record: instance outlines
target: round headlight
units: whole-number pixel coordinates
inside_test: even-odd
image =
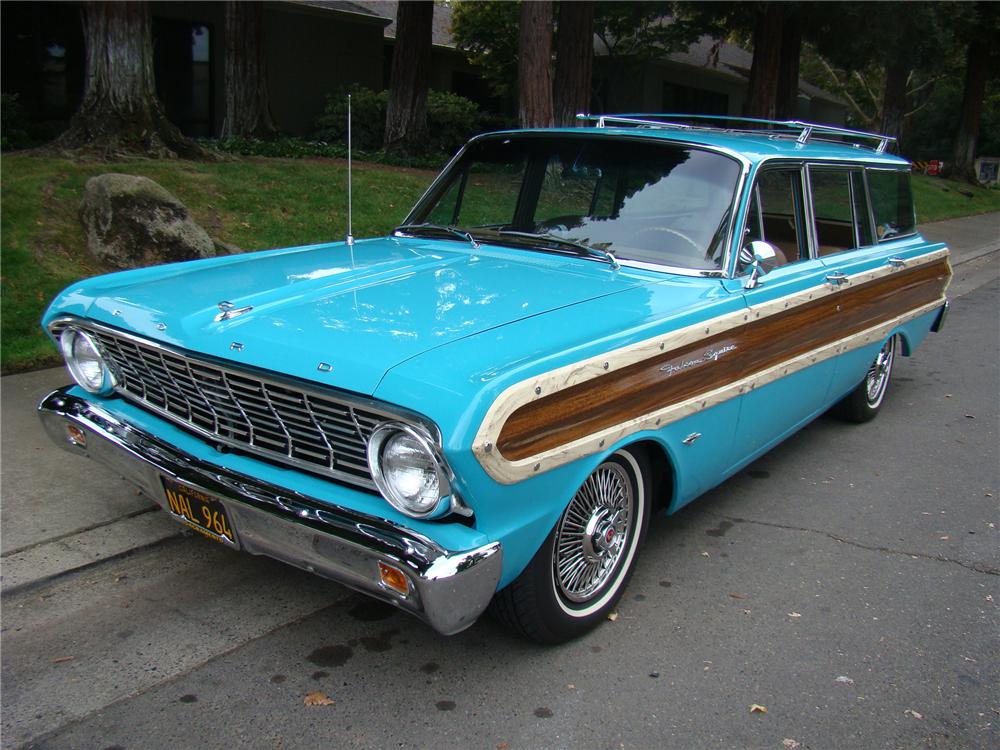
[[[89,334],[78,328],[67,327],[60,336],[60,346],[68,368],[75,381],[84,389],[97,395],[108,395],[113,391],[115,384],[114,377],[105,363],[95,342]]]
[[[414,427],[400,423],[385,423],[376,428],[369,441],[368,452],[368,462],[374,480],[379,490],[392,505],[405,514],[418,518],[425,518],[441,512],[442,499],[449,495],[450,489],[447,475],[431,441],[423,432]]]

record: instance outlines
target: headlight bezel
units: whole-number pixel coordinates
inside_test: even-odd
[[[444,460],[437,441],[420,426],[393,420],[379,423],[372,432],[368,440],[367,457],[370,472],[380,494],[397,510],[412,518],[423,519],[439,518],[451,512],[460,512],[464,507],[454,493],[452,485],[454,477]],[[415,441],[433,468],[438,486],[438,499],[431,508],[420,510],[408,504],[406,499],[386,476],[383,464],[383,450],[396,436],[406,436]]]
[[[116,376],[109,366],[100,347],[95,339],[89,332],[82,328],[74,325],[69,325],[60,332],[59,339],[59,347],[66,363],[67,368],[76,383],[89,393],[100,396],[108,396],[114,393],[117,382]],[[81,341],[92,350],[95,359],[99,367],[100,381],[96,383],[85,375],[81,363],[81,359],[77,354],[77,345]]]

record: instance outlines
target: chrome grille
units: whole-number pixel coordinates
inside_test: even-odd
[[[366,458],[366,444],[375,426],[391,416],[340,399],[229,368],[115,332],[88,326],[118,380],[118,393],[168,419],[213,440],[295,466],[374,489]]]

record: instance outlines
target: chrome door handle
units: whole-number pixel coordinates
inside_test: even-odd
[[[846,283],[848,279],[847,275],[841,272],[836,272],[826,276],[826,281],[827,281],[835,286],[839,286],[841,284]]]
[[[892,266],[896,268],[900,268],[905,267],[906,263],[905,259],[899,256],[895,256],[888,259],[887,263]]]

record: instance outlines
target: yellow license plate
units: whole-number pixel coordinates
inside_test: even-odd
[[[233,525],[227,514],[224,506],[219,499],[165,477],[161,477],[167,501],[166,509],[169,514],[184,525],[216,541],[233,546],[238,547]]]

